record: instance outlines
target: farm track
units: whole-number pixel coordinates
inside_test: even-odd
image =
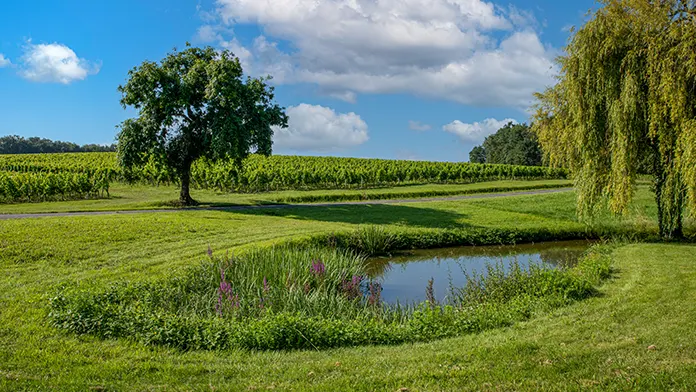
[[[5,214],[0,213],[0,220],[33,218],[83,216],[123,214],[162,213],[184,211],[230,211],[260,209],[294,208],[301,207],[336,207],[356,205],[375,205],[432,202],[454,201],[474,199],[482,199],[514,196],[547,194],[571,191],[573,188],[558,188],[556,189],[545,189],[525,191],[517,191],[494,193],[487,193],[468,195],[441,197],[432,197],[409,199],[392,199],[338,202],[320,203],[273,204],[253,205],[248,205],[213,207],[198,207],[174,209],[152,209],[130,210],[92,211],[60,212],[37,213]]]

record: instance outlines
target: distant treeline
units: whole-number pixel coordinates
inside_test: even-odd
[[[470,162],[475,163],[500,164],[531,166],[542,166],[543,153],[535,135],[527,124],[517,124],[509,122],[497,131],[496,133],[486,137],[482,145],[474,147],[469,154]]]
[[[74,143],[61,141],[55,141],[48,139],[36,137],[25,138],[16,135],[0,136],[0,154],[18,154],[41,153],[56,153],[79,152],[111,152],[116,151],[116,144],[106,145],[91,144],[79,145]]]

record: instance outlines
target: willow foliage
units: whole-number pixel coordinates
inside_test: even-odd
[[[564,56],[558,59],[561,69],[558,84],[537,95],[539,101],[534,120],[534,128],[550,165],[568,167],[572,172],[578,195],[578,215],[584,219],[589,218],[605,201],[614,213],[625,213],[633,196],[638,164],[648,158],[652,163],[660,233],[667,238],[682,236],[682,214],[685,208],[696,209],[696,0],[601,0],[602,7],[571,37]]]

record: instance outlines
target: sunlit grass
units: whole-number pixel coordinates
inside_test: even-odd
[[[572,192],[548,195],[388,206],[359,206],[236,213],[216,211],[178,212],[124,216],[72,217],[0,221],[0,390],[189,390],[238,390],[274,388],[278,390],[412,390],[689,390],[696,382],[696,341],[692,338],[696,325],[696,309],[691,302],[696,295],[695,246],[687,244],[639,244],[618,248],[612,255],[616,275],[600,288],[600,295],[507,328],[426,343],[403,345],[264,353],[231,350],[182,352],[157,346],[149,347],[123,339],[104,340],[61,332],[47,324],[48,297],[61,282],[89,282],[102,285],[121,278],[130,281],[171,277],[204,258],[209,244],[217,255],[294,238],[356,229],[364,223],[412,233],[452,229],[493,228],[523,231],[531,229],[585,230],[575,219]],[[595,223],[610,228],[632,228],[639,221],[643,230],[655,231],[653,201],[647,190],[640,190],[628,218],[606,218]]]

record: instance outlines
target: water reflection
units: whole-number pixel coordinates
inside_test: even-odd
[[[383,285],[382,299],[389,303],[407,304],[425,301],[425,290],[429,279],[434,279],[434,289],[436,300],[445,301],[450,287],[462,287],[466,281],[466,273],[484,273],[487,265],[501,263],[506,267],[516,260],[523,269],[533,264],[538,264],[553,267],[565,267],[574,265],[591,243],[587,241],[565,241],[509,246],[463,247],[414,251],[389,257],[381,257],[370,259],[368,274]]]

